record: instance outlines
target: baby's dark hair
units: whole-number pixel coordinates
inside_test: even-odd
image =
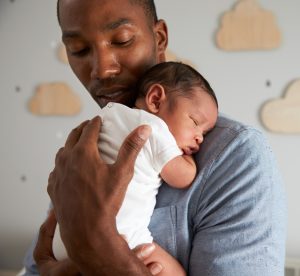
[[[158,20],[156,9],[155,5],[154,0],[130,0],[130,3],[138,5],[142,7],[144,11],[146,16],[147,16],[148,20],[151,24],[151,25],[157,22]],[[60,25],[60,19],[59,4],[60,0],[57,0],[57,18]]]
[[[204,91],[208,93],[214,100],[218,108],[218,103],[217,98],[213,90],[207,80],[196,70],[190,66],[186,64],[178,62],[173,62],[168,62],[160,63],[152,67],[144,73],[137,83],[136,88],[138,98],[146,96],[147,92],[152,85],[157,83],[161,85],[165,88],[167,94],[172,93],[176,96],[181,96],[189,98],[193,97],[194,89],[192,88],[200,87]]]

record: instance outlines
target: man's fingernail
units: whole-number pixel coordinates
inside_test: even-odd
[[[128,244],[128,238],[126,237],[127,236],[122,234],[121,236]]]
[[[92,122],[99,119],[101,117],[97,115],[97,117],[96,115],[93,119],[92,117],[92,120],[89,121],[89,123],[93,123]]]
[[[152,266],[151,264],[150,271],[152,275],[156,275],[162,271],[163,267],[158,263],[154,263]]]
[[[138,134],[141,139],[144,140],[148,139],[149,135],[150,137],[151,131],[151,127],[147,125],[143,125],[145,126],[141,126],[138,130]]]
[[[138,256],[140,259],[144,259],[148,257],[152,254],[155,249],[155,245],[154,244],[150,244],[148,245],[144,245],[140,251],[138,255]]]

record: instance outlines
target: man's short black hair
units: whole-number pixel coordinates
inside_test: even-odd
[[[153,0],[130,0],[131,3],[139,5],[143,8],[146,16],[147,16],[151,23],[156,23],[158,20],[155,4]]]
[[[153,24],[157,22],[158,21],[156,9],[155,4],[153,0],[128,0],[131,2],[129,3],[135,4],[141,6],[144,10],[145,14],[149,20],[150,23]],[[59,2],[61,0],[58,0],[57,3],[57,16],[59,24],[60,24],[59,4]],[[84,0],[87,1],[89,0]]]

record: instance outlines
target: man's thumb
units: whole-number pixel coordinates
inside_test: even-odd
[[[142,125],[137,128],[128,135],[122,145],[119,151],[118,157],[116,162],[116,166],[120,166],[124,169],[125,166],[129,169],[133,169],[137,156],[149,137],[151,133],[151,127],[147,125]]]
[[[46,261],[50,258],[54,258],[53,252],[52,249],[52,243],[56,226],[57,223],[55,215],[53,210],[51,209],[46,220],[42,225],[40,229],[38,238],[36,246],[34,252],[34,258],[37,263],[41,262]]]

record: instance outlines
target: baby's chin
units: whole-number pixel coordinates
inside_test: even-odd
[[[183,148],[185,149],[181,149],[183,153],[183,154],[188,155],[192,155],[193,154],[192,150],[188,148]]]

